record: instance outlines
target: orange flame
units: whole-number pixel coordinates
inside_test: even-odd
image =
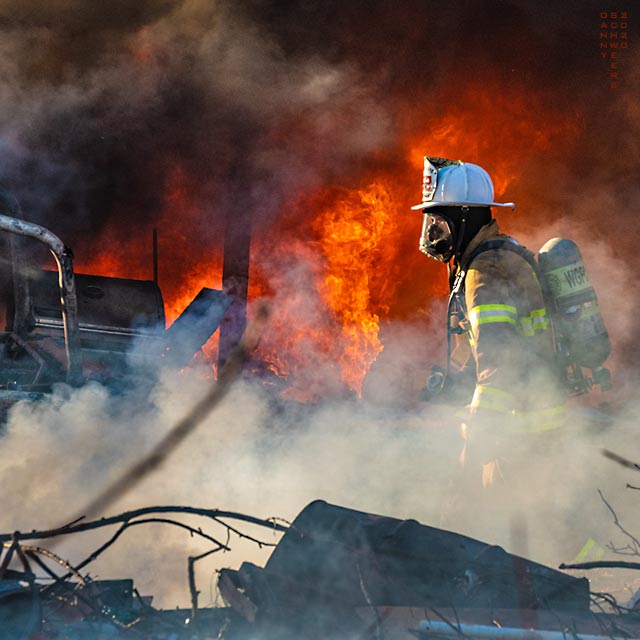
[[[334,376],[353,392],[360,394],[362,382],[371,364],[383,348],[379,338],[380,316],[387,317],[390,309],[389,289],[400,267],[397,263],[398,207],[391,194],[390,185],[381,180],[359,189],[331,188],[315,196],[311,205],[315,214],[308,227],[299,233],[313,236],[304,241],[294,238],[281,238],[274,250],[270,238],[254,250],[259,255],[268,250],[272,260],[284,271],[292,264],[304,265],[303,273],[294,280],[283,282],[283,275],[269,278],[279,289],[290,289],[277,306],[276,318],[262,347],[264,357],[275,364],[280,374],[293,376],[311,365],[307,354],[322,354],[322,359],[335,370],[324,372],[327,377]],[[268,280],[266,274],[257,272],[252,275],[251,297],[264,294],[266,289],[256,284]],[[295,298],[301,286],[305,287],[303,300]],[[304,304],[313,311],[301,309]],[[295,206],[291,214],[298,213]]]
[[[264,359],[263,371],[288,380],[300,399],[313,399],[348,389],[358,394],[370,365],[384,349],[380,337],[380,325],[396,318],[413,318],[424,312],[433,296],[446,296],[448,286],[442,266],[428,260],[417,251],[421,215],[408,209],[419,200],[423,155],[434,155],[478,163],[489,171],[494,183],[496,200],[512,199],[525,206],[535,206],[541,165],[551,161],[560,164],[570,152],[580,133],[579,118],[554,110],[543,93],[493,86],[489,81],[482,85],[470,84],[445,109],[439,101],[440,112],[417,103],[403,108],[403,122],[423,123],[419,129],[398,134],[399,142],[392,155],[371,160],[375,168],[360,176],[356,188],[329,186],[305,195],[304,203],[293,198],[285,204],[283,216],[268,230],[253,237],[249,299],[271,296],[278,302],[258,354]],[[169,322],[175,318],[203,286],[219,287],[223,247],[211,247],[202,233],[204,213],[194,195],[198,187],[185,170],[177,164],[167,178],[164,193],[164,206],[159,220],[161,252],[161,280]],[[135,240],[121,230],[109,229],[100,244],[110,251],[98,251],[81,266],[88,271],[149,279],[150,263],[132,262],[122,274],[124,257],[151,253],[134,247]],[[501,225],[503,216],[507,229],[524,225],[520,216],[497,211]],[[150,244],[151,228],[135,231]],[[112,250],[120,242],[126,246],[126,252]],[[318,375],[309,377],[308,372],[315,369]],[[216,351],[209,346],[209,357]]]
[[[388,311],[388,303],[384,302],[374,305],[371,287],[376,280],[375,269],[380,260],[380,248],[388,245],[388,239],[396,233],[397,227],[393,217],[394,209],[388,186],[382,183],[374,183],[361,190],[343,192],[335,205],[320,213],[312,223],[312,228],[318,235],[320,248],[325,259],[323,298],[341,326],[343,349],[338,358],[342,371],[342,379],[358,393],[370,365],[383,348],[378,337],[379,327],[379,310]]]

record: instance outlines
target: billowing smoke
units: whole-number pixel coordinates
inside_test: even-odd
[[[0,183],[19,197],[26,217],[49,227],[72,245],[84,270],[99,270],[102,253],[115,256],[108,268],[126,276],[148,277],[146,238],[157,225],[161,240],[161,283],[170,305],[180,298],[186,280],[195,274],[216,285],[224,227],[249,208],[253,218],[252,272],[260,282],[254,297],[270,297],[275,324],[264,334],[286,372],[295,355],[296,377],[275,380],[314,404],[288,403],[253,379],[243,381],[169,463],[113,509],[172,503],[217,506],[258,515],[291,518],[309,501],[319,497],[348,506],[445,526],[524,552],[511,532],[525,520],[528,554],[542,562],[568,561],[590,535],[604,545],[617,533],[594,489],[602,488],[623,517],[635,511],[635,495],[623,490],[625,480],[599,456],[601,446],[628,452],[638,411],[631,400],[637,379],[637,217],[640,113],[637,106],[638,52],[632,47],[621,56],[619,90],[612,90],[599,45],[601,2],[568,3],[552,10],[530,1],[440,3],[412,0],[397,7],[385,2],[148,1],[105,4],[62,2],[0,2]],[[418,402],[417,392],[432,364],[443,363],[445,274],[416,253],[420,216],[407,210],[418,200],[423,153],[478,162],[493,174],[497,195],[518,202],[517,214],[499,214],[501,226],[535,250],[552,235],[567,235],[580,243],[612,337],[615,392],[610,400],[596,394],[592,404],[609,401],[617,416],[608,430],[577,412],[564,439],[539,449],[521,473],[536,479],[536,491],[514,497],[516,523],[466,507],[449,510],[450,496],[457,496],[459,439],[456,410]],[[160,437],[196,400],[209,383],[196,372],[162,372],[151,395],[134,390],[117,397],[96,383],[71,392],[63,386],[43,402],[19,404],[12,410],[0,451],[4,531],[57,525]],[[324,269],[330,264],[325,220],[354,228],[356,221],[336,214],[336,184],[349,195],[383,183],[391,194],[383,203],[393,222],[365,233],[381,232],[370,249],[351,237],[348,249],[365,267],[366,318],[384,347],[361,386],[365,400],[355,400],[335,357],[348,346],[335,327],[337,314],[323,299]],[[143,591],[158,594],[162,604],[186,603],[186,557],[201,548],[178,533],[160,539],[114,548],[94,570],[102,577],[135,576]],[[59,553],[76,559],[97,545],[94,539],[60,543]],[[295,339],[296,326],[311,327],[316,322],[335,342],[327,351],[310,330]],[[200,583],[231,559],[217,557],[200,567]],[[350,280],[330,274],[346,290]]]

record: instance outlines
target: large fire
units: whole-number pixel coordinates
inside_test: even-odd
[[[292,373],[298,368],[311,363],[305,362],[310,350],[317,354],[323,354],[339,366],[335,374],[349,388],[358,393],[367,370],[382,348],[378,335],[380,315],[388,316],[390,307],[388,295],[393,295],[392,281],[399,276],[398,249],[398,222],[401,205],[394,200],[390,186],[381,180],[359,189],[330,188],[312,198],[313,216],[302,233],[308,236],[305,242],[291,234],[272,250],[280,268],[289,268],[293,265],[304,265],[302,272],[283,285],[289,288],[306,287],[305,299],[299,299],[301,305],[316,304],[318,313],[309,314],[293,305],[275,308],[275,324],[264,343],[265,354],[271,361],[279,363],[278,371]],[[256,245],[256,254],[267,251],[267,242]],[[254,274],[258,283],[266,277],[258,271]]]
[[[396,318],[410,319],[428,307],[430,297],[447,295],[446,277],[440,264],[432,264],[416,251],[421,216],[408,208],[418,201],[423,154],[468,160],[486,166],[493,178],[497,198],[530,200],[537,187],[523,176],[524,168],[537,165],[539,158],[573,146],[579,131],[574,119],[555,117],[552,126],[541,108],[545,98],[522,92],[520,96],[479,86],[468,87],[466,97],[445,113],[425,115],[415,105],[403,108],[410,120],[425,122],[423,129],[407,134],[395,157],[372,163],[350,187],[338,184],[320,187],[311,194],[292,196],[278,219],[267,232],[253,236],[249,299],[268,297],[275,301],[271,324],[261,344],[259,358],[300,397],[307,400],[334,393],[358,393],[371,364],[381,352],[380,326]],[[177,166],[169,174],[164,189],[164,208],[155,223],[160,231],[161,284],[165,298],[168,323],[174,320],[202,286],[219,288],[222,262],[220,242],[210,247],[199,232],[204,214],[193,195],[195,186],[183,167]],[[108,230],[100,245],[105,249],[77,262],[81,271],[149,279],[151,227],[136,231],[135,237],[126,237],[121,230]],[[215,339],[205,351],[212,358],[215,354]],[[318,377],[333,381],[329,384],[318,384]],[[310,380],[308,370],[322,373]],[[506,218],[507,230],[517,225]]]

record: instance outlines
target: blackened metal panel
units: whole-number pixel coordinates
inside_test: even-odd
[[[552,607],[563,610],[589,610],[589,582],[507,553],[504,549],[452,532],[423,525],[413,520],[402,520],[365,513],[316,501],[307,506],[297,517],[274,551],[264,569],[271,588],[283,605],[304,606],[305,599],[336,598],[353,606],[366,606],[371,603],[381,606],[427,606],[501,608],[520,608],[522,604],[521,574],[525,567],[530,608]]]
[[[142,281],[81,274],[76,274],[76,284],[80,330],[86,332],[100,332],[133,335],[164,328],[165,319],[162,295],[157,284],[151,281]],[[41,271],[30,281],[30,293],[34,323],[36,327],[48,327],[55,328],[61,325],[61,311],[57,273],[50,271]]]

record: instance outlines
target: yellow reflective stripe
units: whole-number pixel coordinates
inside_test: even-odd
[[[472,400],[470,404],[470,408],[472,413],[479,409],[488,409],[499,413],[508,414],[513,414],[514,400],[514,395],[494,387],[478,384],[476,386]]]
[[[589,538],[578,553],[574,559],[572,563],[577,563],[584,562],[592,554],[592,559],[596,560],[600,560],[604,554],[604,550],[593,538]],[[592,550],[595,553],[591,554]]]
[[[530,315],[534,323],[534,324],[541,323],[547,324],[547,312],[545,307],[532,311]]]
[[[484,305],[479,305],[471,309],[469,316],[472,328],[476,329],[479,325],[493,323],[505,323],[517,325],[517,311],[514,306],[501,304],[486,304]]]
[[[519,317],[520,329],[521,333],[526,336],[530,336],[534,335],[536,331],[543,331],[549,328],[549,322],[547,316],[546,308],[533,310],[529,316],[523,316]]]
[[[496,304],[484,304],[473,307],[479,311],[505,311],[516,315],[517,311],[515,306],[500,304],[494,303]]]
[[[552,430],[564,426],[566,418],[566,409],[564,405],[555,406],[529,412],[518,412],[518,416],[522,418],[522,427],[530,432],[539,432]]]

